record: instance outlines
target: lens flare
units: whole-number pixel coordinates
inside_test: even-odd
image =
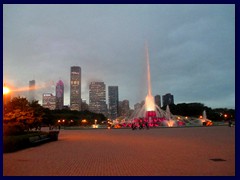
[[[8,94],[10,91],[10,89],[6,87],[3,87],[3,94]]]

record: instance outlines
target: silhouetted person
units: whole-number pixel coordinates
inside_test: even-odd
[[[136,128],[136,127],[135,123],[132,123],[131,126],[132,130],[135,130]]]
[[[143,129],[143,124],[140,120],[139,125],[139,129]]]
[[[148,122],[145,122],[145,125],[147,129],[149,129]]]
[[[228,122],[229,127],[233,126],[232,125],[232,121],[230,119]]]

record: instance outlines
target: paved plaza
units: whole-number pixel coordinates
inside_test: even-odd
[[[235,176],[235,127],[219,126],[212,127],[170,128],[152,128],[148,130],[115,129],[69,130],[61,130],[59,136],[59,140],[12,153],[3,153],[3,175],[6,176]]]

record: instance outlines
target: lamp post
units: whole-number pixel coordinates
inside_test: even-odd
[[[81,125],[86,126],[87,122],[86,118],[85,120],[84,118],[81,122]]]
[[[97,124],[97,120],[95,118],[95,126]]]

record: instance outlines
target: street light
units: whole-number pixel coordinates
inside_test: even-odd
[[[97,121],[96,119],[95,122],[95,126],[97,122]]]
[[[82,127],[83,126],[86,126],[87,124],[87,120],[85,119],[84,118],[81,122]]]

